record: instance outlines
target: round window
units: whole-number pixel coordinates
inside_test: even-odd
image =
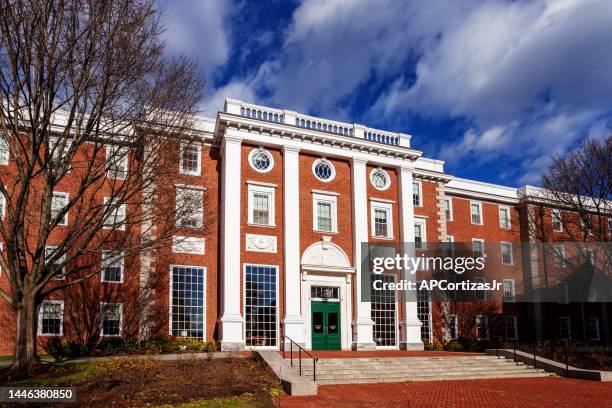
[[[313,172],[316,178],[324,182],[328,182],[334,179],[335,175],[335,169],[332,163],[325,159],[317,159],[313,164]]]
[[[254,149],[249,153],[249,162],[252,168],[257,171],[261,173],[267,173],[273,168],[274,164],[274,160],[271,154],[267,151],[262,148]]]
[[[387,172],[381,169],[373,169],[370,175],[370,179],[372,184],[376,189],[381,190],[385,190],[389,188],[390,184],[390,178]]]

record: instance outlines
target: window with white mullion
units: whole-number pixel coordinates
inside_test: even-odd
[[[274,200],[275,194],[275,188],[273,187],[263,186],[255,184],[249,184],[248,189],[248,223],[253,225],[266,226],[274,226],[275,224]]]
[[[121,336],[122,332],[122,303],[101,303],[100,309],[101,331],[101,336]]]
[[[512,265],[513,263],[513,250],[512,243],[510,242],[502,242],[501,245],[501,252],[502,264],[508,265]]]
[[[476,258],[480,258],[484,257],[484,240],[480,239],[472,239],[472,247],[473,257]]]
[[[180,152],[181,154],[180,169],[180,173],[190,175],[199,176],[201,172],[201,152],[200,145],[195,143],[191,144],[183,143],[185,144],[181,144]]]
[[[432,342],[432,328],[431,305],[431,294],[429,290],[423,289],[417,290],[417,314],[419,319],[421,323],[421,337],[422,341]]]
[[[506,229],[511,229],[510,211],[509,207],[501,206],[499,208],[499,217],[500,227]]]
[[[514,279],[504,279],[503,281],[504,297],[504,302],[514,302],[515,300],[515,283]]]
[[[481,225],[483,224],[482,219],[482,203],[478,202],[470,202],[470,206],[471,222],[472,224]]]
[[[505,324],[506,336],[506,340],[518,340],[518,335],[517,316],[505,316]]]
[[[330,195],[315,193],[313,196],[313,228],[315,231],[326,232],[337,232],[337,200],[335,195]]]
[[[0,133],[0,165],[8,165],[9,163],[10,149],[7,141],[4,135]]]
[[[420,180],[413,180],[413,205],[416,206],[422,206],[422,184]]]
[[[388,237],[389,233],[388,232],[389,225],[388,224],[388,211],[385,209],[374,209],[374,235],[378,237]]]
[[[188,266],[175,266],[171,266],[170,321],[170,334],[174,336],[183,336],[203,340],[205,337],[205,277],[206,271],[204,267]]]
[[[477,316],[476,317],[476,329],[477,339],[480,340],[484,340],[488,339],[489,335],[488,326],[488,317],[483,315],[479,315]]]
[[[44,336],[63,336],[63,322],[64,302],[56,300],[46,300],[40,305],[38,320],[38,334]]]
[[[371,317],[374,322],[373,332],[376,345],[380,347],[391,347],[396,346],[396,291],[387,289],[385,290],[376,290],[372,287],[371,292]],[[392,283],[396,281],[395,276],[391,275],[375,275],[372,279],[380,280],[384,283]]]
[[[245,265],[245,299],[244,303],[245,313],[245,339],[247,347],[276,347],[278,344],[278,335],[277,280],[278,268],[275,266],[253,265]]]
[[[45,262],[52,262],[52,266],[57,269],[54,279],[61,280],[65,279],[66,270],[64,264],[66,260],[66,255],[65,253],[58,257],[57,258],[56,252],[58,247],[54,246],[45,246]]]
[[[317,204],[317,222],[318,230],[325,231],[332,231],[332,204],[328,202],[323,202],[319,201]]]
[[[112,197],[105,197],[104,200],[106,217],[103,224],[103,229],[108,229],[125,230],[126,212],[126,204],[118,204],[113,203]]]
[[[452,198],[447,196],[444,200],[444,205],[445,215],[446,221],[453,221],[453,213]]]
[[[102,251],[102,273],[101,278],[102,282],[115,283],[119,283],[123,282],[124,265],[123,260],[123,255],[121,252],[111,251]]]
[[[192,229],[201,229],[203,225],[203,216],[204,192],[201,188],[186,186],[176,186],[176,225],[180,227]]]
[[[553,209],[552,212],[552,222],[553,230],[559,232],[563,231],[563,223],[561,211],[557,209]]]
[[[426,221],[423,219],[415,219],[414,223],[415,233],[415,249],[421,250],[426,249]]]
[[[60,192],[53,192],[52,196],[51,207],[51,217],[54,219],[59,216],[62,211],[68,204],[68,193]],[[58,225],[68,225],[68,215],[66,211],[61,217],[58,222]]]
[[[127,176],[129,163],[128,158],[129,149],[125,147],[113,145],[106,146],[106,155],[107,177],[111,179],[125,179]]]

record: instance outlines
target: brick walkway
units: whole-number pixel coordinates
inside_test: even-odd
[[[612,384],[589,381],[552,377],[542,378],[479,380],[372,384],[319,386],[319,396],[307,397],[283,397],[280,407],[289,408],[339,407],[404,408],[430,408],[434,407],[457,408],[490,408],[494,407],[507,408],[531,407],[580,408],[584,407],[595,408],[612,407]]]
[[[319,358],[354,358],[397,357],[459,357],[469,355],[485,355],[482,353],[453,352],[437,351],[413,351],[391,350],[350,351],[309,351],[309,353]],[[290,354],[288,350],[285,350],[285,357],[288,358]],[[299,351],[294,348],[294,359]],[[303,353],[303,358],[309,357]]]

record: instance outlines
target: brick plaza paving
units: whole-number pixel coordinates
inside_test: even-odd
[[[281,408],[310,408],[321,407],[424,408],[436,407],[455,408],[490,408],[494,407],[509,408],[537,407],[572,408],[589,408],[612,407],[612,383],[590,381],[554,377],[538,378],[447,381],[340,385],[320,386],[318,396],[306,397],[293,397],[285,396],[281,401]]]

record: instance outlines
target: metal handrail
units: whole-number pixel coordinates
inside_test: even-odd
[[[314,356],[289,337],[283,335],[281,345],[282,350],[283,358],[285,357],[285,340],[288,340],[290,343],[290,363],[292,367],[294,366],[293,361],[293,347],[294,343],[297,347],[298,351],[299,375],[302,376],[302,352],[309,356],[313,361],[313,381],[317,382],[316,381],[316,365],[318,358]]]

